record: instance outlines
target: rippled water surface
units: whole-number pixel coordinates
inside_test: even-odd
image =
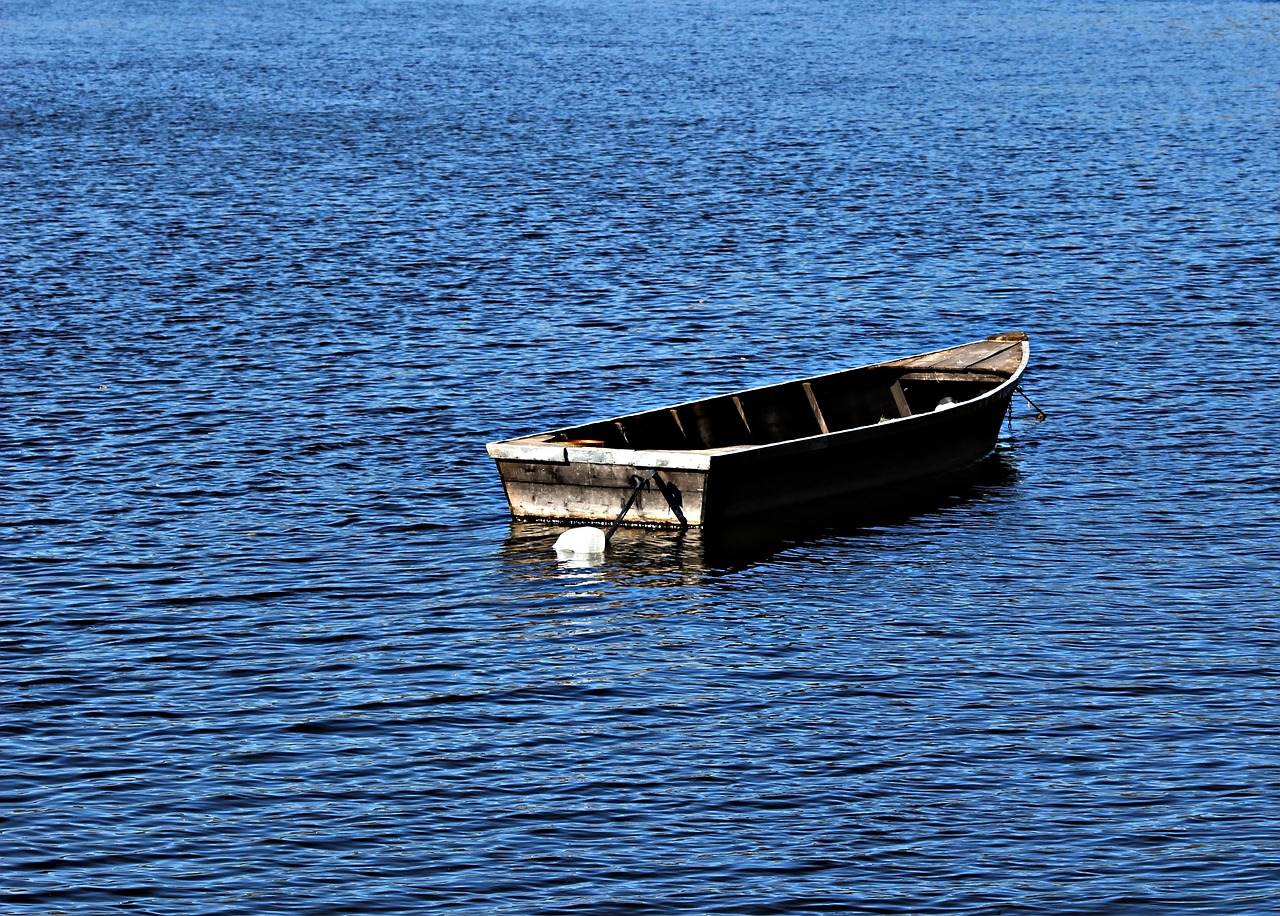
[[[1280,908],[1280,574],[1280,440],[1275,364],[1280,348],[1280,5],[1270,2],[971,0],[449,0],[14,1],[0,5],[0,910],[6,914],[709,913],[1271,913]],[[511,522],[484,443],[512,435],[962,342],[1012,328],[1030,332],[1034,355],[1025,386],[1048,420],[1019,401],[993,461],[940,497],[889,519],[782,532],[747,551],[717,551],[699,535],[624,530],[602,565],[561,565],[549,549],[560,528]]]

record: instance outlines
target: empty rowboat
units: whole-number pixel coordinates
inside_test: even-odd
[[[1026,333],[1013,332],[929,353],[693,401],[490,444],[487,452],[496,462],[512,513],[516,518],[651,525],[719,527],[729,522],[795,510],[885,498],[970,466],[994,449],[1001,423],[1030,356]]]

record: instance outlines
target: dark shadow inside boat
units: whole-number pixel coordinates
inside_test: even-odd
[[[664,568],[681,577],[732,573],[766,561],[782,551],[822,540],[863,537],[880,528],[909,524],[923,515],[980,501],[1016,483],[1017,470],[1003,451],[999,450],[968,468],[933,480],[916,480],[911,486],[843,502],[828,502],[818,506],[798,508],[765,518],[735,521],[714,529],[691,528],[683,530],[620,526],[613,536],[605,559],[574,561],[569,565],[594,568],[602,577],[631,579],[638,573],[651,580]],[[554,539],[573,526],[514,520],[503,553],[523,566],[535,558],[553,557]]]
[[[930,413],[943,406],[968,402],[996,388],[1006,380],[1004,376],[970,371],[961,373],[915,372],[872,367],[855,369],[813,379],[788,382],[647,411],[561,430],[544,437],[546,442],[596,446],[605,448],[677,451],[773,444],[875,425],[888,420]]]

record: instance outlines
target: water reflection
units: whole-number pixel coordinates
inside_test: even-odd
[[[1017,469],[1009,453],[1002,449],[965,471],[928,484],[917,484],[908,491],[896,491],[877,500],[825,504],[821,507],[716,530],[693,529],[677,530],[621,527],[616,531],[605,556],[557,559],[552,545],[569,526],[513,520],[502,553],[509,566],[530,577],[543,577],[551,568],[569,576],[621,580],[635,585],[639,579],[659,583],[696,581],[739,571],[769,560],[784,550],[800,549],[823,540],[863,538],[882,528],[909,524],[923,515],[980,501],[1017,483]]]

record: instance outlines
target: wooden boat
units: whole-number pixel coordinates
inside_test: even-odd
[[[659,526],[718,526],[771,513],[885,497],[967,467],[993,451],[1001,423],[1030,356],[1027,334],[1012,332],[934,352],[693,401],[491,444],[487,452],[496,462],[513,516],[517,518]]]

